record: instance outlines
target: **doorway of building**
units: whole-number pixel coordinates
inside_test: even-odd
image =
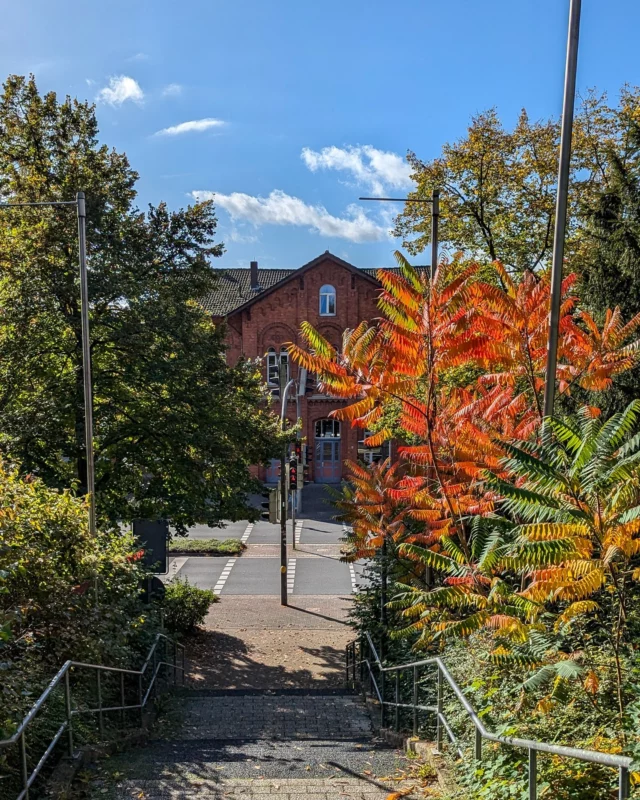
[[[340,424],[337,420],[327,419],[320,419],[315,424],[315,462],[314,479],[316,483],[339,483],[341,479],[342,466],[341,455]]]

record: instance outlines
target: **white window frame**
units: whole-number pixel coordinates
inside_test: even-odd
[[[278,375],[278,360],[275,348],[272,347],[268,349],[266,356],[267,358],[267,384],[270,386],[279,386]]]
[[[334,286],[330,285],[324,285],[320,288],[319,299],[319,310],[320,316],[336,316],[336,291]]]

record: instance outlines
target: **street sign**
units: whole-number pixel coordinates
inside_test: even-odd
[[[145,567],[157,574],[168,574],[168,549],[169,529],[168,520],[140,520],[133,521],[133,536],[145,552],[142,562]]]

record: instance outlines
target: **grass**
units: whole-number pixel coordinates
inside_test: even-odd
[[[231,538],[226,540],[210,539],[191,539],[187,537],[179,537],[173,539],[169,545],[169,552],[174,553],[200,553],[213,556],[218,555],[238,555],[247,547],[238,539]]]

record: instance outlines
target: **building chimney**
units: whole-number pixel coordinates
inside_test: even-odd
[[[258,281],[258,261],[250,261],[250,286],[251,290],[258,290],[260,287]]]

